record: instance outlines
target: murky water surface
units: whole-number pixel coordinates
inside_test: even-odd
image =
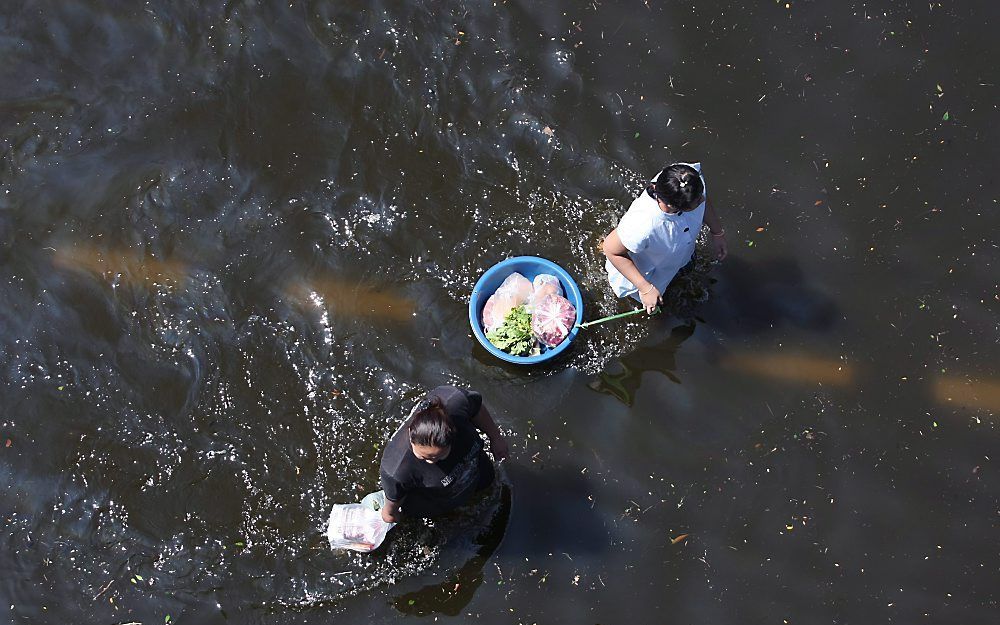
[[[440,621],[498,623],[986,623],[998,611],[998,368],[997,5],[992,2],[474,2],[288,1],[150,2],[6,1],[0,10],[0,519],[0,621],[19,623],[383,623]],[[596,247],[648,175],[680,159],[701,161],[730,238],[731,257],[719,267],[704,259],[671,293],[668,316],[589,329],[559,363],[528,370],[497,363],[470,338],[465,309],[472,286],[486,268],[509,255],[536,254],[555,260],[580,279],[590,319],[614,312]],[[500,489],[448,523],[402,527],[373,555],[331,553],[321,532],[330,507],[376,489],[381,446],[422,391],[443,382],[479,389],[514,444]]]

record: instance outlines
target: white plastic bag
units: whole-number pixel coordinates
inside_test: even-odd
[[[384,494],[381,491],[367,495],[359,504],[335,504],[331,511],[327,531],[327,535],[332,549],[346,549],[363,552],[370,552],[378,548],[383,542],[388,531],[395,526],[395,523],[386,523],[381,516],[380,509],[384,503]]]
[[[560,344],[568,335],[574,326],[576,318],[576,310],[572,303],[560,295],[549,294],[535,306],[532,315],[531,327],[534,335],[540,342],[549,347],[554,347]]]
[[[533,291],[532,283],[520,273],[514,272],[503,281],[494,294],[489,297],[483,309],[483,325],[487,332],[494,330],[502,324],[510,310],[527,302]]]
[[[533,292],[530,299],[530,305],[534,307],[549,295],[552,294],[563,296],[563,290],[558,278],[550,274],[538,274],[532,282],[533,288]]]

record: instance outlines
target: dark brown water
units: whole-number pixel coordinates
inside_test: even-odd
[[[162,2],[9,0],[0,7],[0,394],[0,622],[21,623],[394,623],[401,622],[568,623],[984,623],[996,621],[1000,573],[998,294],[997,5],[993,2],[422,2]],[[702,264],[672,295],[669,316],[590,329],[562,362],[532,371],[500,365],[470,339],[465,309],[473,283],[488,266],[510,255],[537,253],[578,275],[591,319],[615,311],[595,248],[647,176],[669,161],[700,160],[729,234],[731,257],[718,268]],[[479,389],[514,444],[502,491],[451,523],[399,529],[375,555],[331,553],[322,534],[329,507],[377,488],[379,449],[423,389],[448,382]]]

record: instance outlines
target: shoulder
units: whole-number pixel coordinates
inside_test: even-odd
[[[447,413],[454,418],[462,418],[471,419],[477,415],[482,405],[482,395],[476,391],[463,389],[452,386],[440,386],[427,393],[440,398]]]
[[[410,445],[405,427],[401,427],[390,439],[383,452],[380,467],[382,473],[397,480],[401,480],[406,470],[407,460],[410,453]]]
[[[620,221],[619,228],[623,225],[627,227],[633,227],[648,226],[654,222],[654,218],[660,210],[656,201],[644,191],[634,199]]]
[[[646,241],[659,223],[661,211],[654,199],[650,197],[644,192],[634,200],[629,208],[622,217],[617,227],[617,231],[619,238],[627,249],[634,253],[642,250]]]

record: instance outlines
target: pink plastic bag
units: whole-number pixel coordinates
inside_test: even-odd
[[[548,295],[553,294],[563,296],[563,290],[558,278],[550,274],[539,274],[534,279],[532,283],[534,289],[529,303],[533,307],[545,299]]]
[[[489,297],[483,309],[483,324],[487,332],[491,331],[500,326],[511,309],[527,302],[533,291],[532,283],[525,278],[521,273],[514,272],[503,281],[494,294]]]
[[[549,347],[554,347],[560,344],[568,335],[574,326],[576,319],[576,309],[566,298],[555,294],[550,294],[535,305],[532,315],[532,330],[535,336],[540,342]]]

